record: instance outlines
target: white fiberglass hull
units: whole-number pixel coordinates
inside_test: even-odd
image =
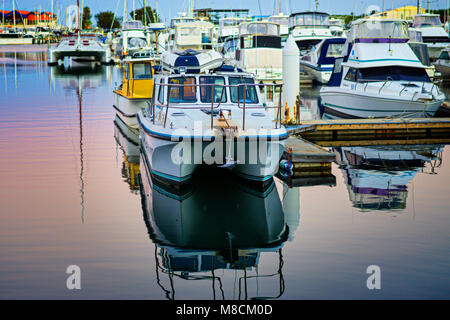
[[[32,44],[33,42],[33,38],[29,37],[8,38],[1,38],[0,36],[0,45],[23,45],[21,44],[25,45]]]
[[[240,142],[234,141],[231,145],[224,140],[218,139],[213,141],[197,140],[187,142],[173,141],[170,137],[160,136],[141,123],[141,148],[152,174],[159,179],[171,184],[180,184],[187,183],[192,177],[197,167],[201,165],[208,165],[228,167],[235,173],[246,179],[262,183],[268,181],[277,173],[280,159],[284,150],[284,141],[276,140],[244,140]],[[262,156],[266,153],[268,157]]]
[[[333,111],[338,113],[360,118],[373,118],[394,117],[428,117],[433,116],[440,107],[443,101],[439,100],[434,100],[429,102],[411,101],[403,99],[384,98],[380,96],[366,95],[362,93],[352,92],[333,87],[322,89],[321,94],[322,103],[328,111]]]
[[[113,106],[117,114],[124,123],[128,126],[135,129],[139,128],[137,117],[137,113],[143,108],[147,107],[147,102],[146,104],[147,99],[129,99],[119,94],[114,93],[114,104]]]

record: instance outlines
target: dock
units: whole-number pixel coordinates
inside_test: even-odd
[[[383,138],[410,135],[422,135],[428,137],[439,135],[446,135],[450,134],[450,117],[444,118],[394,118],[372,119],[350,119],[328,120],[314,120],[302,121],[300,125],[288,127],[288,131],[290,135],[300,135],[308,140],[338,140],[341,138],[350,136],[357,137]]]

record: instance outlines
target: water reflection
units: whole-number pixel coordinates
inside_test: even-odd
[[[129,184],[132,193],[138,193],[139,187],[139,172],[140,158],[139,135],[139,131],[129,127],[116,115],[114,122],[114,135],[117,145],[122,152],[123,159],[122,164],[122,176],[125,182]]]
[[[298,210],[296,220],[286,216],[274,181],[263,190],[256,190],[244,184],[222,170],[207,169],[198,173],[193,183],[181,189],[171,188],[150,176],[144,162],[141,157],[142,204],[146,223],[150,237],[155,244],[155,270],[158,284],[168,299],[189,298],[189,291],[186,296],[178,295],[178,289],[186,289],[186,281],[191,281],[190,286],[206,285],[207,298],[218,299],[276,299],[283,295],[285,287],[283,272],[283,257],[282,248],[289,235],[288,219],[291,225],[298,225]],[[259,263],[264,257],[271,262],[262,268],[263,272],[259,271]],[[213,188],[210,181],[216,181]],[[226,284],[231,284],[228,290]]]
[[[342,171],[347,188],[350,200],[354,206],[362,211],[387,211],[402,210],[406,208],[408,189],[407,185],[412,181],[418,172],[435,173],[435,168],[441,166],[443,145],[409,145],[405,146],[371,146],[339,147],[333,149],[337,154],[337,162]]]

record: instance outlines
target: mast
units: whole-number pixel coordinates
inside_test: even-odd
[[[16,26],[15,11],[15,0],[13,0],[13,18],[14,32],[16,31]]]
[[[147,13],[146,6],[146,2],[147,1],[143,0],[144,14],[144,26],[148,25],[147,24]]]
[[[123,22],[124,24],[127,20],[127,0],[124,0],[124,13]]]

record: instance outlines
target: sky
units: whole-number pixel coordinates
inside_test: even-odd
[[[333,14],[349,14],[354,11],[358,14],[365,12],[369,6],[376,5],[382,8],[384,3],[386,9],[391,9],[393,5],[396,7],[407,5],[416,5],[418,0],[319,0],[319,11],[323,11]],[[230,8],[241,9],[250,9],[250,15],[268,15],[272,14],[276,11],[278,0],[195,0],[195,8],[205,8],[226,9]],[[117,11],[117,16],[123,16],[123,6],[124,0],[79,0],[82,5],[91,7],[92,16],[101,11],[109,10],[113,12]],[[163,18],[168,20],[187,7],[187,0],[159,0],[159,13]],[[294,12],[312,9],[315,9],[314,0],[281,0],[282,6],[282,11],[287,14]],[[16,8],[24,10],[33,10],[38,9],[40,5],[42,10],[50,11],[52,0],[16,0]],[[448,0],[430,0],[432,10],[448,7]],[[76,0],[53,0],[54,7],[56,7],[56,2],[65,6],[76,4]],[[1,0],[5,2],[5,10],[11,10],[13,0]],[[136,9],[142,7],[143,0],[134,0]],[[133,0],[127,0],[128,11],[131,11],[133,7]],[[155,7],[156,0],[146,0],[146,4]],[[427,8],[428,0],[421,0],[425,8]],[[94,23],[96,19],[92,19]]]

